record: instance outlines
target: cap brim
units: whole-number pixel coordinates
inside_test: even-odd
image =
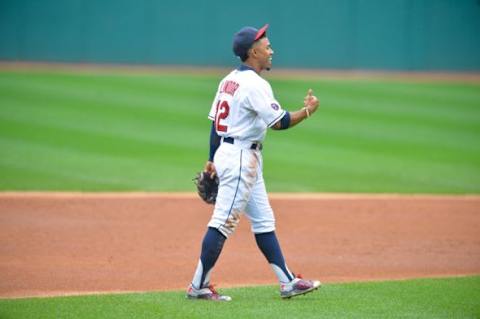
[[[265,35],[267,30],[269,26],[269,24],[264,25],[262,28],[261,27],[258,31],[255,37],[255,41],[256,41]]]

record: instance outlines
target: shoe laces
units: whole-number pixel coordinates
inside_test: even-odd
[[[208,287],[211,292],[216,295],[218,295],[218,293],[214,287],[216,286],[214,284],[210,284]]]

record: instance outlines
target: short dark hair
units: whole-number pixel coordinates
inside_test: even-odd
[[[254,41],[250,48],[249,49],[244,55],[240,56],[241,61],[244,62],[247,60],[249,56],[248,53],[252,47],[262,39],[266,37],[266,34],[265,34],[261,36],[258,40]]]

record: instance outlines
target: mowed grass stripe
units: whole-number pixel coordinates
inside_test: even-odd
[[[441,113],[437,111],[425,110],[418,108],[412,111],[399,111],[408,103],[418,105],[419,101],[408,101],[402,100],[402,97],[397,97],[397,100],[377,100],[373,97],[368,100],[360,100],[354,97],[346,98],[333,98],[329,99],[327,95],[324,102],[331,106],[328,115],[334,118],[338,121],[349,121],[353,120],[394,125],[400,125],[412,127],[436,129],[438,131],[444,131],[446,130],[463,134],[478,134],[479,130],[478,125],[473,112],[466,112],[471,114],[459,115],[460,111],[458,107],[454,106],[447,112]],[[376,110],[372,105],[381,104],[383,107],[383,111]],[[435,114],[429,115],[425,113],[433,113]]]
[[[406,94],[407,90],[398,93],[394,90],[399,83],[386,85],[381,83],[375,83],[373,89],[366,87],[360,83],[352,89],[352,84],[347,81],[344,85],[336,83],[319,82],[313,89],[322,97],[321,101],[323,105],[330,105],[327,115],[334,116],[338,119],[363,118],[371,122],[375,120],[383,123],[416,125],[437,127],[444,130],[449,128],[469,132],[479,133],[478,120],[480,113],[479,103],[480,95],[480,89],[471,92],[471,98],[468,103],[452,98],[453,102],[443,97],[426,97],[419,87],[423,89],[423,84],[411,84],[406,87],[417,93]],[[290,98],[281,93],[279,95],[291,104],[298,105],[298,99]],[[285,85],[280,85],[279,93]],[[440,95],[441,88],[436,88]],[[296,94],[302,94],[301,90]]]
[[[402,84],[397,83],[385,84],[373,82],[367,87],[361,83],[355,83],[355,87],[351,82],[339,83],[322,82],[315,82],[315,86],[310,83],[302,84],[302,88],[310,84],[321,98],[322,105],[333,106],[328,108],[329,114],[334,115],[338,113],[340,117],[364,117],[368,119],[373,116],[378,117],[383,121],[404,123],[419,122],[424,125],[447,126],[465,122],[468,128],[478,132],[478,121],[480,114],[479,102],[480,96],[480,89],[471,92],[471,98],[466,102],[451,97],[451,101],[439,96],[448,94],[448,87],[444,87],[446,92],[439,92],[443,88],[438,86],[439,97],[430,97],[423,92],[425,84],[410,84],[406,87],[417,93],[407,94],[407,88],[402,92],[397,92],[393,89]],[[278,90],[280,96],[290,103],[298,105],[298,98],[286,96],[282,91],[287,91],[288,84],[282,84]],[[300,89],[296,89],[298,95],[304,94]],[[458,125],[458,129],[465,126]]]
[[[397,193],[400,188],[405,193],[476,193],[478,189],[478,171],[465,169],[454,171],[448,166],[408,164],[410,162],[387,162],[383,165],[395,166],[395,170],[379,170],[378,165],[375,165],[375,159],[367,158],[357,164],[357,167],[351,165],[351,162],[341,158],[344,154],[340,152],[323,152],[321,161],[307,163],[293,160],[276,160],[273,153],[264,159],[268,163],[265,167],[266,172],[267,188],[271,191],[281,191],[286,188],[296,192],[307,192],[313,189],[326,189],[330,192],[344,192],[346,181],[350,181],[348,187],[362,192]],[[285,172],[294,172],[295,179],[285,178]],[[439,175],[428,173],[435,169]],[[311,181],[308,185],[306,180]]]
[[[76,150],[21,140],[0,138],[0,144],[8,150],[0,159],[0,165],[3,172],[2,177],[2,183],[9,181],[14,184],[8,189],[19,190],[56,190],[60,189],[69,190],[143,190],[152,191],[157,189],[159,179],[167,187],[179,191],[186,188],[186,183],[191,186],[191,172],[186,172],[176,163],[172,165],[170,160],[161,165],[157,164],[164,161],[161,156],[154,157],[150,160],[143,159],[140,161],[131,157],[127,157],[87,153]],[[32,176],[27,188],[16,180],[16,176],[24,181],[28,181],[27,176]],[[59,181],[67,181],[64,188],[58,188],[63,184]],[[35,177],[49,175],[51,178],[39,178]],[[36,165],[31,165],[33,160]]]
[[[4,123],[4,134],[13,134],[17,136],[23,136],[28,139],[40,139],[49,134],[55,138],[44,140],[45,142],[62,144],[62,139],[66,139],[79,145],[84,144],[97,149],[109,151],[108,148],[129,150],[130,147],[143,148],[146,152],[163,150],[163,146],[185,150],[199,150],[205,147],[199,143],[191,143],[195,141],[202,142],[207,138],[200,136],[208,127],[207,122],[203,127],[199,124],[197,129],[188,130],[186,126],[176,126],[174,122],[170,122],[166,125],[161,127],[155,123],[140,119],[120,119],[114,117],[110,120],[97,117],[91,114],[81,113],[73,115],[55,112],[51,115],[41,114],[41,110],[31,110],[27,107],[18,108],[9,112],[8,108],[15,109],[16,101],[0,111],[0,117]],[[178,140],[172,139],[172,136],[183,134],[183,138]],[[29,135],[28,131],[38,131],[40,135]],[[172,135],[163,134],[165,129],[169,129]],[[57,133],[62,135],[57,139]]]
[[[10,172],[2,176],[3,182],[11,185],[9,190],[16,191],[30,191],[32,186],[26,190],[25,185],[32,183],[32,179],[42,187],[36,187],[43,191],[54,191],[59,189],[81,191],[101,191],[105,189],[109,189],[115,191],[127,191],[132,189],[134,185],[125,185],[123,180],[120,182],[109,180],[103,175],[100,179],[86,171],[81,170],[81,166],[73,170],[64,171],[60,170],[55,170],[48,167],[44,169],[38,166],[34,168],[17,162],[10,162],[4,165],[3,160],[0,164],[0,169]],[[78,171],[77,175],[72,172]]]
[[[307,87],[314,87],[323,101],[318,115],[292,130],[281,132],[269,132],[265,145],[265,171],[268,189],[278,191],[419,192],[463,193],[480,191],[480,156],[478,108],[473,108],[471,103],[480,102],[480,97],[470,85],[453,84],[450,100],[454,100],[464,92],[467,98],[458,98],[455,110],[431,95],[436,91],[442,91],[442,99],[448,94],[450,85],[443,84],[382,82],[374,81],[330,81],[272,80],[272,85],[283,105],[287,108],[300,103]],[[111,182],[137,190],[192,190],[191,176],[202,167],[208,153],[208,139],[210,123],[206,118],[218,80],[213,76],[127,75],[32,73],[0,72],[0,133],[3,138],[2,152],[13,152],[15,143],[24,143],[16,152],[27,151],[26,147],[32,146],[45,157],[57,157],[56,163],[66,174],[75,167],[72,158],[88,157],[91,166],[88,171],[107,183]],[[47,159],[40,170],[36,161],[21,161],[26,172],[51,171]],[[32,185],[25,185],[23,189],[41,189],[43,185],[32,176]],[[137,177],[119,172],[125,169],[141,171]],[[2,179],[0,189],[10,189],[12,183]],[[57,149],[68,152],[63,164]],[[110,161],[110,166],[97,165],[98,160]],[[144,175],[149,170],[156,182]],[[438,104],[441,112],[436,112],[434,104]],[[20,165],[11,161],[3,165]],[[120,168],[109,170],[104,166]]]
[[[301,319],[336,318],[426,318],[438,319],[447,318],[478,318],[480,314],[480,276],[469,277],[362,283],[338,284],[327,284],[315,292],[295,299],[287,300],[280,300],[277,286],[266,286],[225,289],[220,291],[233,297],[233,302],[221,303],[185,300],[185,291],[67,297],[0,300],[0,317],[25,319],[32,318],[113,318],[118,319],[131,318],[230,318],[234,319],[263,318],[297,318]]]
[[[303,141],[309,140],[308,144],[312,144],[318,147],[330,146],[362,152],[367,152],[375,156],[403,158],[413,157],[420,161],[449,162],[453,160],[461,162],[467,165],[472,164],[472,159],[477,163],[480,158],[480,149],[476,144],[477,139],[474,137],[462,137],[457,140],[455,137],[451,138],[446,133],[438,134],[433,133],[422,135],[421,131],[405,128],[383,126],[377,130],[378,126],[372,125],[370,131],[363,129],[357,129],[358,126],[345,127],[345,129],[335,127],[333,123],[326,123],[321,128],[307,127],[297,135],[285,139],[285,143],[289,144],[293,143],[294,137]],[[410,134],[414,135],[412,138],[404,137]],[[434,142],[431,139],[439,139]]]
[[[161,109],[165,112],[174,111],[179,115],[189,117],[193,114],[204,111],[202,101],[210,105],[214,96],[217,84],[213,81],[200,80],[190,81],[188,77],[181,79],[168,79],[133,76],[67,75],[49,75],[44,79],[36,77],[15,77],[14,80],[0,81],[0,87],[4,86],[12,91],[17,87],[23,93],[27,91],[52,97],[61,97],[79,100],[97,105],[102,105],[107,102],[106,108],[113,102],[115,108],[141,109],[157,111]]]
[[[66,108],[80,108],[86,110],[92,110],[96,112],[110,116],[114,113],[127,114],[131,117],[139,111],[139,116],[150,117],[160,120],[170,121],[174,119],[181,119],[181,122],[187,124],[198,117],[200,112],[205,110],[199,108],[201,104],[195,96],[188,95],[174,96],[170,92],[153,96],[140,92],[132,94],[124,91],[120,88],[116,88],[109,89],[102,85],[95,85],[91,83],[74,86],[55,84],[46,82],[38,83],[35,82],[29,85],[22,85],[18,87],[6,87],[3,95],[7,98],[9,97],[17,99],[27,100],[31,103],[41,103],[42,100],[52,104],[52,108],[56,105]],[[212,102],[209,100],[208,105]]]

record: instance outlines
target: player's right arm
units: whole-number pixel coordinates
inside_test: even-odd
[[[296,125],[313,114],[317,109],[319,105],[319,101],[317,97],[313,95],[313,90],[309,89],[307,94],[304,100],[304,106],[301,110],[291,112],[287,112],[284,117],[275,123],[272,127],[273,129],[277,130],[290,128]]]

